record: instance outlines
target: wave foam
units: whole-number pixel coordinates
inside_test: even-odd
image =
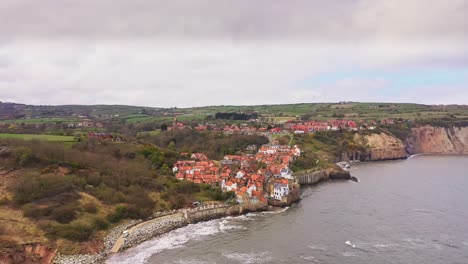
[[[243,229],[241,230],[246,229],[245,227],[237,225],[233,225],[227,220],[225,219],[221,221],[219,225],[219,230],[225,232],[231,230],[233,230],[238,229],[236,230]]]
[[[356,257],[357,255],[355,253],[347,251],[346,251],[342,253],[342,256],[347,257]]]
[[[350,241],[346,241],[345,244],[352,247],[353,248],[357,247],[356,246],[356,245],[351,243]]]
[[[112,264],[126,264],[143,263],[147,261],[151,256],[164,250],[172,249],[181,247],[190,240],[200,240],[207,236],[213,235],[222,232],[226,232],[230,230],[242,230],[247,228],[240,225],[236,225],[231,222],[236,221],[247,221],[254,220],[245,215],[233,217],[229,216],[221,219],[217,219],[205,222],[201,222],[196,224],[192,224],[172,231],[154,239],[145,242],[123,253],[120,253],[108,259],[105,263]]]
[[[326,247],[315,245],[308,245],[308,249],[309,248],[313,250],[315,250],[326,251],[327,249]]]
[[[399,244],[393,243],[389,243],[391,244],[374,244],[373,247],[375,248],[384,249],[388,248],[399,247]]]
[[[151,256],[164,250],[177,248],[181,247],[190,240],[199,239],[203,237],[215,234],[220,232],[217,219],[211,221],[198,223],[189,225],[172,231],[154,239],[145,242],[123,253],[120,253],[107,260],[106,263],[111,264],[124,264],[145,263]]]
[[[261,263],[268,262],[273,260],[273,257],[271,256],[271,252],[265,251],[266,252],[254,253],[237,253],[239,252],[233,253],[229,253],[223,254],[223,256],[231,260],[237,261],[240,263],[252,264],[257,263]]]
[[[267,211],[260,213],[263,214],[275,214],[282,213],[288,210],[290,208],[288,207],[283,208],[285,209],[274,211]]]

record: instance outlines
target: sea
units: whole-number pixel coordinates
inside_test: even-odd
[[[313,263],[341,264],[346,263],[413,263],[468,264],[468,156],[451,156],[420,155],[405,160],[363,163],[352,166],[351,173],[359,179],[358,183],[351,181],[330,181],[302,188],[302,201],[278,212],[251,213],[236,217],[229,217],[190,225],[173,231],[111,257],[106,263],[191,264],[218,263]]]

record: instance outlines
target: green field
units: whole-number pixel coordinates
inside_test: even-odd
[[[159,122],[172,122],[174,118],[173,116],[152,116],[144,114],[133,114],[125,116],[120,118],[123,120],[127,123],[138,123]],[[206,118],[206,116],[205,115],[195,114],[183,114],[178,116],[177,115],[177,120],[182,122],[186,122],[196,120],[202,120]]]
[[[91,116],[94,121],[121,121],[128,123],[172,122],[175,115],[180,122],[201,122],[209,116],[213,117],[217,112],[230,112],[249,113],[256,112],[266,119],[271,119],[275,122],[283,122],[291,118],[300,118],[312,120],[326,120],[342,118],[360,120],[378,120],[391,118],[395,119],[424,120],[447,118],[468,119],[468,106],[462,105],[428,105],[409,103],[351,102],[343,103],[313,103],[262,105],[228,105],[182,108],[159,108],[115,105],[69,106],[25,106],[17,105],[18,111],[4,116],[34,116],[38,118],[22,118],[0,121],[2,123],[22,124],[67,123],[78,121],[75,117],[83,114]]]
[[[44,141],[65,142],[71,142],[75,141],[74,137],[72,136],[49,135],[30,134],[0,134],[0,138],[11,138],[16,139],[31,140],[35,139],[36,140]]]
[[[78,122],[79,120],[75,118],[31,118],[27,119],[13,119],[1,121],[5,123],[9,123],[22,124],[20,123],[29,124],[38,124],[57,123],[69,123]]]
[[[137,134],[137,138],[147,136],[156,136],[160,134],[161,132],[161,130],[159,129],[152,131],[138,132]]]

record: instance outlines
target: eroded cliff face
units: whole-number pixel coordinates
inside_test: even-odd
[[[365,135],[364,139],[367,143],[368,148],[369,152],[367,159],[373,161],[383,160],[402,159],[407,157],[406,147],[403,141],[393,136],[383,133],[375,134]]]
[[[468,154],[468,127],[456,127],[448,128],[440,127],[425,126],[412,129],[405,142],[392,135],[384,133],[365,134],[355,134],[353,141],[357,145],[365,146],[366,151],[343,152],[339,160],[344,161],[352,160],[371,161],[402,159],[414,154]]]
[[[46,245],[38,244],[29,244],[18,247],[12,247],[3,249],[0,253],[0,263],[5,264],[13,264],[17,263],[30,264],[51,264],[56,254],[56,251],[50,247]]]
[[[463,127],[459,128],[457,127],[447,128],[439,127],[425,126],[423,127],[413,128],[411,134],[406,140],[407,150],[409,154],[419,154],[423,153],[442,154],[468,154],[468,127]]]

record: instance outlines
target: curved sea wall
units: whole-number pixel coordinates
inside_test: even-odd
[[[188,223],[183,214],[181,213],[177,213],[175,214],[169,215],[158,218],[139,224],[132,228],[133,229],[125,239],[119,251],[121,251],[139,244],[152,238],[163,234],[180,227],[187,225]]]
[[[139,220],[120,225],[112,229],[107,236],[104,243],[106,248],[98,254],[80,255],[62,255],[58,252],[52,262],[56,264],[81,264],[104,263],[107,256],[112,253],[120,252],[155,237],[166,233],[172,230],[197,222],[220,218],[232,215],[237,215],[250,212],[267,210],[267,203],[260,202],[252,204],[248,204],[244,206],[234,205],[236,206],[229,206],[221,204],[215,205],[216,204],[207,205],[191,209],[185,209],[175,210],[164,213],[156,213],[154,218],[144,221]]]

